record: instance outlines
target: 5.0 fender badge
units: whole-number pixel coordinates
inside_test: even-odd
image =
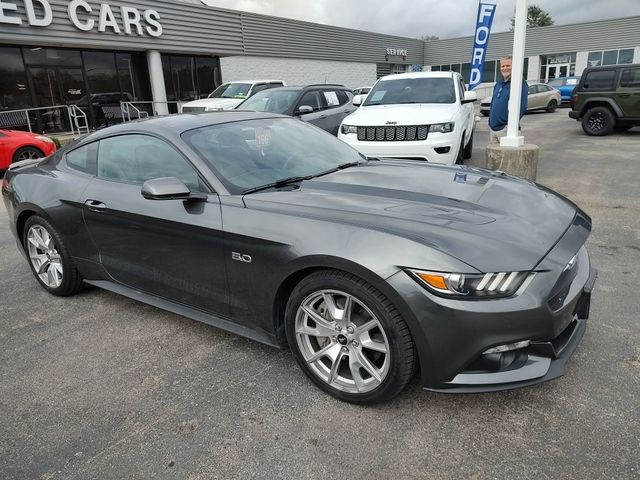
[[[245,263],[251,263],[252,261],[252,257],[248,255],[239,253],[237,252],[232,252],[232,260],[239,261]]]

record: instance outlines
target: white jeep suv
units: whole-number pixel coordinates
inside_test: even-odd
[[[195,113],[209,111],[226,110],[233,109],[246,99],[262,90],[279,87],[286,86],[285,82],[281,80],[250,80],[246,81],[235,81],[223,83],[210,94],[207,98],[188,102],[182,105],[181,113]]]
[[[366,96],[364,103],[353,113],[343,120],[338,137],[369,157],[389,157],[420,160],[444,164],[463,163],[464,159],[471,158],[475,120],[473,101],[477,101],[477,93],[466,90],[462,76],[455,72],[414,72],[387,76],[380,79]],[[362,96],[354,97],[354,106],[362,103]]]

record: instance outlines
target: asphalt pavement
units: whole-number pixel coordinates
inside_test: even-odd
[[[587,243],[593,264],[599,271],[587,332],[562,378],[540,385],[508,392],[470,395],[445,395],[422,391],[416,378],[399,397],[384,405],[365,407],[344,404],[322,393],[307,380],[288,351],[279,351],[105,291],[90,289],[72,298],[54,298],[38,286],[10,236],[6,209],[0,205],[0,479],[297,479],[495,479],[640,479],[640,301],[640,128],[603,138],[587,137],[562,108],[554,113],[529,114],[522,120],[526,141],[540,146],[538,182],[569,197],[592,216],[595,230]],[[473,164],[482,165],[488,134],[483,117],[475,137]]]

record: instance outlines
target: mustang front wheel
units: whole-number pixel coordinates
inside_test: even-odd
[[[325,391],[339,399],[355,403],[369,403],[387,400],[398,394],[413,376],[416,359],[415,349],[407,325],[389,301],[376,289],[362,280],[345,272],[331,271],[321,271],[306,277],[294,290],[289,300],[286,315],[287,338],[299,364],[312,381]]]
[[[39,283],[49,292],[58,296],[66,296],[74,294],[82,288],[82,280],[59,235],[47,220],[39,216],[35,215],[28,219],[25,225],[23,243],[28,256],[31,269]]]

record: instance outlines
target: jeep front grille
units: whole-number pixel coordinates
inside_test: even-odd
[[[359,141],[423,141],[427,139],[429,129],[429,125],[413,125],[411,126],[361,126],[357,127],[357,137]]]

